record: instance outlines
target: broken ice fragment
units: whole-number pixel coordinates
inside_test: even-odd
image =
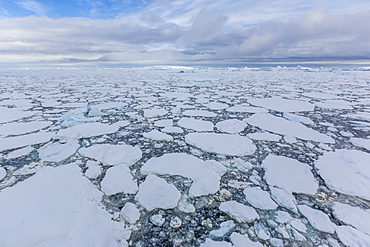
[[[253,208],[237,202],[235,201],[229,201],[227,202],[222,202],[219,207],[221,211],[227,213],[230,217],[234,219],[240,223],[250,223],[260,218],[259,217],[258,213]]]
[[[305,216],[313,227],[320,231],[331,233],[335,233],[335,224],[331,222],[329,218],[326,214],[321,211],[313,209],[305,205],[298,205],[298,208],[301,213]]]
[[[174,185],[168,184],[165,180],[154,175],[151,174],[146,177],[146,179],[139,187],[139,191],[135,197],[135,200],[145,207],[149,211],[150,211],[156,208],[166,209],[175,208],[177,205],[181,197],[181,194]]]
[[[131,194],[135,194],[137,192],[138,188],[138,187],[131,174],[129,168],[123,165],[119,166],[115,166],[108,169],[101,183],[101,187],[103,192],[108,196],[113,195],[119,193]]]
[[[127,202],[123,208],[121,209],[120,213],[123,218],[128,222],[131,224],[134,224],[139,220],[140,216],[140,212],[135,205],[136,204],[130,203],[132,202]]]
[[[277,204],[271,199],[270,195],[267,191],[263,191],[263,190],[257,187],[253,187],[251,188],[247,188],[243,190],[243,192],[246,198],[247,202],[251,204],[253,207],[265,210],[272,210],[277,208]]]

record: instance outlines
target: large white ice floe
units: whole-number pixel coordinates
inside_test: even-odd
[[[298,212],[296,205],[297,203],[294,197],[291,192],[287,192],[286,190],[270,186],[270,191],[272,199],[279,205],[288,209],[296,213]]]
[[[223,155],[238,156],[244,156],[249,155],[254,153],[257,147],[253,143],[249,138],[237,135],[226,134],[208,133],[190,133],[185,136],[185,141],[189,144],[199,148],[204,151]]]
[[[320,231],[331,233],[334,233],[336,225],[330,221],[330,220],[327,214],[326,214],[321,211],[313,209],[310,207],[306,205],[298,205],[298,208],[301,213],[305,216],[313,227]]]
[[[182,113],[182,114],[186,116],[197,117],[213,117],[217,116],[217,114],[213,112],[205,110],[187,110]]]
[[[42,143],[45,143],[51,140],[55,135],[54,133],[50,132],[39,132],[35,133],[13,137],[1,138],[0,139],[0,152],[3,151],[12,149],[19,148]]]
[[[170,209],[176,207],[181,197],[181,194],[174,185],[167,183],[164,179],[160,178],[153,174],[149,174],[146,178],[144,182],[139,185],[139,191],[135,197],[136,202],[137,201],[148,210],[150,211],[157,208],[164,209]]]
[[[342,225],[343,226],[339,226],[336,228],[336,232],[340,240],[347,246],[360,246],[364,246],[365,247],[370,246],[370,236],[350,226]]]
[[[240,132],[244,130],[247,126],[248,125],[244,122],[237,119],[230,119],[222,121],[221,121],[216,124],[216,128],[221,131],[224,132],[232,134],[235,134]]]
[[[368,209],[362,209],[358,207],[354,207],[347,204],[336,202],[333,207],[333,213],[336,218],[352,226],[366,234],[370,235],[370,230],[369,226],[370,218],[370,210]]]
[[[351,138],[351,140],[352,144],[353,144],[360,147],[364,148],[370,151],[370,139],[356,138]]]
[[[140,212],[136,206],[136,205],[130,202],[127,202],[120,212],[121,216],[128,222],[131,224],[134,224],[139,220],[140,216]]]
[[[157,117],[163,116],[167,114],[168,112],[167,110],[160,108],[154,108],[150,109],[144,109],[144,117],[148,118]]]
[[[0,123],[4,123],[13,121],[24,118],[29,117],[36,114],[36,112],[26,111],[20,110],[22,109],[14,108],[0,107]]]
[[[233,232],[230,237],[231,242],[232,242],[234,247],[262,247],[264,246],[260,243],[251,241],[247,235],[243,235],[239,233]]]
[[[181,118],[178,122],[177,124],[181,127],[197,131],[213,131],[214,129],[214,124],[211,122],[198,119],[190,118]]]
[[[199,246],[202,247],[232,247],[232,244],[230,242],[222,241],[215,241],[211,239],[207,238],[205,242]]]
[[[221,211],[227,214],[232,218],[238,222],[241,223],[250,223],[260,218],[258,214],[255,210],[254,208],[245,205],[237,202],[235,201],[229,201],[225,202],[222,202],[219,207]]]
[[[204,105],[206,106],[206,107],[212,110],[222,110],[227,108],[228,106],[229,108],[229,105],[224,103],[216,102],[211,102]]]
[[[258,133],[253,133],[247,134],[247,137],[254,140],[267,141],[273,141],[277,142],[277,141],[281,140],[282,137],[279,135],[268,133],[264,133],[256,132]]]
[[[370,178],[370,171],[369,167],[370,161],[370,154],[356,150],[343,150],[337,150],[333,152],[324,153],[315,163],[317,169],[320,176],[324,179],[327,186],[332,189],[342,193],[363,198],[367,200],[370,200]]]
[[[138,148],[128,145],[120,145],[102,144],[95,145],[85,148],[81,148],[78,152],[82,155],[96,160],[103,163],[104,165],[111,166],[124,165],[129,167],[141,159],[142,155],[142,151]]]
[[[286,99],[278,97],[274,97],[272,98],[252,99],[248,100],[249,103],[253,105],[270,109],[281,112],[296,112],[309,111],[313,111],[315,106],[315,105],[305,101],[298,100]]]
[[[33,176],[11,187],[2,190],[0,194],[0,216],[2,223],[0,226],[0,246],[97,246],[123,246],[120,242],[124,237],[123,224],[111,220],[112,216],[99,205],[103,195],[87,178],[83,177],[79,167],[74,164],[54,168],[48,167],[38,172]]]
[[[42,147],[38,150],[39,156],[39,158],[43,161],[59,162],[73,155],[77,151],[80,146],[80,145],[77,140],[72,139],[68,139],[66,143],[62,144],[58,143],[52,143]]]
[[[14,123],[10,123],[4,124],[0,126],[0,136],[3,135],[3,136],[10,135],[18,135],[30,133],[43,129],[51,125],[53,123],[50,121],[36,121],[32,122],[27,122],[23,123],[18,122]]]
[[[137,192],[138,188],[138,187],[132,176],[128,167],[123,165],[118,165],[120,166],[114,166],[108,169],[101,183],[101,188],[104,193],[109,196],[112,195],[119,193],[131,194],[135,194]]]
[[[115,133],[116,132],[122,127],[128,126],[130,122],[126,121],[121,121],[110,125],[106,124],[98,123],[88,123],[75,125],[75,126],[64,129],[62,129],[57,132],[57,136],[61,137],[74,138],[85,138],[107,134]]]
[[[265,170],[265,177],[266,181],[269,185],[277,187],[285,190],[289,192],[293,192],[314,195],[318,188],[318,183],[311,172],[310,167],[306,164],[300,162],[294,159],[289,158],[282,156],[269,155],[262,163],[262,166]]]
[[[230,107],[226,109],[226,111],[231,112],[248,113],[268,113],[268,110],[264,108],[250,106],[236,105],[231,107]]]
[[[169,135],[164,133],[157,130],[153,130],[151,131],[143,134],[143,135],[145,138],[150,139],[156,141],[172,141],[173,139],[173,137]]]
[[[191,155],[183,153],[174,153],[170,154],[166,154],[160,157],[156,157],[152,158],[145,163],[141,169],[141,173],[146,174],[154,173],[155,174],[166,175],[164,174],[173,175],[178,175],[189,178],[193,181],[189,191],[189,195],[194,197],[216,193],[219,189],[221,176],[226,172],[226,168],[221,163],[211,160],[203,161]]]
[[[257,187],[252,187],[250,188],[244,188],[243,192],[246,198],[246,201],[254,207],[257,208],[265,210],[271,210],[276,209],[278,205],[271,199],[270,195],[267,191],[263,191],[263,190]]]
[[[83,108],[74,109],[64,114],[59,120],[60,123],[62,127],[71,127],[76,125],[81,124],[96,122],[99,118],[88,118],[85,116],[88,112],[88,108],[86,107],[81,107]]]
[[[255,114],[250,117],[243,120],[247,123],[258,127],[265,130],[284,135],[292,135],[298,138],[305,140],[310,140],[318,142],[329,143],[335,143],[335,141],[331,136],[326,135],[307,127],[300,123],[287,120],[286,119],[269,114]]]

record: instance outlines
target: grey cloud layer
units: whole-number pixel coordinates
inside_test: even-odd
[[[329,14],[319,11],[310,11],[296,18],[276,19],[266,21],[254,26],[244,26],[239,23],[230,23],[231,16],[222,15],[206,9],[202,9],[192,19],[191,26],[186,26],[165,20],[153,12],[147,12],[134,21],[125,21],[121,19],[111,20],[93,20],[85,18],[67,18],[54,20],[46,17],[32,17],[0,20],[0,62],[7,62],[68,61],[104,61],[150,63],[180,63],[196,61],[210,62],[217,61],[226,62],[237,59],[261,58],[310,57],[344,57],[355,56],[370,57],[370,36],[367,25],[370,21],[370,11],[357,12],[353,13]]]

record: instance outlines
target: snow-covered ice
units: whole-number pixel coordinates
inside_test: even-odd
[[[199,119],[189,118],[181,118],[178,122],[177,124],[181,127],[188,129],[191,129],[197,131],[213,131],[214,129],[214,125],[212,122]]]
[[[234,201],[228,201],[220,204],[220,210],[226,213],[231,217],[238,222],[243,223],[250,223],[260,218],[259,217],[259,216],[255,209],[253,208],[238,202]]]
[[[185,140],[188,144],[193,145],[207,152],[232,156],[244,156],[253,154],[256,149],[255,145],[253,143],[249,138],[237,135],[224,134],[208,133],[190,133],[185,136]]]
[[[145,133],[143,133],[143,136],[146,138],[156,141],[172,141],[173,139],[173,137],[169,135],[164,133],[157,130],[152,130],[152,131]]]
[[[265,210],[272,210],[277,208],[278,206],[271,198],[269,193],[267,191],[263,191],[261,188],[255,187],[250,187],[252,188],[247,188],[243,190],[243,192],[248,203],[252,205],[254,207]]]
[[[232,134],[235,134],[240,132],[244,130],[247,126],[248,125],[244,122],[236,119],[230,119],[222,121],[221,121],[216,124],[216,128],[221,131],[224,132]]]
[[[339,192],[346,194],[360,197],[365,199],[370,200],[370,178],[370,171],[369,167],[370,159],[370,154],[356,150],[350,150],[340,149],[333,152],[329,152],[325,153],[316,161],[315,165],[319,173],[325,181],[326,185],[330,188]]]
[[[206,161],[201,160],[193,156],[183,153],[175,153],[171,154],[166,154],[157,158],[152,158],[144,164],[140,171],[144,174],[151,174],[149,173],[159,174],[178,175],[189,178],[193,181],[189,191],[189,196],[201,196],[216,193],[219,189],[219,185],[221,177],[226,171],[226,168],[218,162],[210,160]]]
[[[94,145],[90,147],[80,149],[79,152],[82,155],[96,160],[101,162],[105,165],[110,166],[114,166],[123,165],[130,166],[142,158],[142,151],[138,148],[127,145],[121,145],[101,144],[97,144],[99,145]]]
[[[265,178],[268,184],[285,190],[289,192],[294,192],[299,193],[310,194],[314,195],[318,188],[318,184],[310,170],[309,166],[294,159],[289,158],[282,156],[269,155],[262,163],[262,166],[265,170]]]
[[[123,165],[118,165],[120,166],[115,166],[111,167],[107,170],[105,175],[101,183],[101,188],[104,193],[109,196],[112,195],[119,193],[134,194],[138,191],[138,187],[131,174],[129,168]]]
[[[331,222],[328,216],[328,215],[321,211],[313,209],[310,207],[306,205],[298,205],[298,208],[301,213],[305,216],[313,227],[321,231],[330,233],[334,233],[335,231],[335,224]]]
[[[150,211],[157,208],[166,209],[170,209],[176,207],[181,197],[181,194],[174,185],[167,183],[164,179],[160,178],[153,174],[149,174],[146,178],[144,182],[139,186],[139,192],[136,194],[135,199],[137,201],[148,210]]]
[[[3,223],[0,226],[1,233],[0,238],[0,246],[40,246],[44,245],[53,246],[121,246],[120,242],[124,235],[124,231],[123,224],[111,220],[111,216],[100,204],[102,193],[82,175],[80,168],[76,165],[67,165],[54,168],[49,167],[42,170],[30,178],[12,187],[2,190],[0,194],[0,217]]]

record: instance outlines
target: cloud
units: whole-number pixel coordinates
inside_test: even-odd
[[[21,1],[16,1],[16,2],[20,7],[29,11],[33,12],[39,16],[44,16],[46,13],[46,11],[44,7],[38,2],[30,0],[23,0]]]

